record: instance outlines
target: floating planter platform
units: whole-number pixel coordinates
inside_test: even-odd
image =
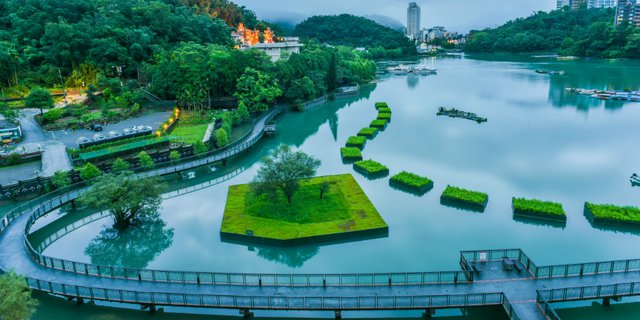
[[[483,123],[488,121],[488,119],[487,118],[479,117],[477,114],[469,112],[462,111],[454,108],[450,109],[447,109],[443,107],[440,107],[437,114],[439,116],[447,116],[453,118],[460,118],[474,121],[478,123]]]
[[[375,120],[371,122],[370,127],[374,128],[378,128],[380,130],[384,130],[386,127],[388,123],[388,121],[386,120]]]
[[[585,205],[585,215],[593,224],[611,224],[624,227],[640,228],[640,209],[636,207],[626,206],[625,207],[610,205],[600,205],[586,202]]]
[[[377,134],[379,130],[380,129],[376,128],[368,127],[369,128],[364,128],[359,131],[358,136],[365,137],[371,139],[373,139]]]
[[[391,187],[412,193],[421,196],[425,194],[431,190],[434,185],[433,181],[428,178],[404,171],[390,178],[389,183]]]
[[[561,204],[557,203],[537,200],[533,199],[513,198],[512,203],[514,215],[517,215],[530,218],[557,221],[567,221],[567,216]]]
[[[390,113],[386,113],[380,112],[377,117],[377,120],[385,120],[390,121],[391,119],[392,114]]]
[[[488,202],[488,195],[485,193],[467,190],[460,188],[449,186],[448,185],[442,194],[440,199],[442,205],[480,212],[484,212],[485,209]]]
[[[341,148],[341,154],[343,161],[349,162],[353,162],[363,160],[363,157],[360,149],[359,148],[349,147],[344,147],[346,148]]]
[[[366,137],[358,136],[351,136],[348,140],[346,144],[346,147],[353,147],[363,149],[366,143],[367,139]]]
[[[379,163],[372,160],[366,160],[362,161],[354,162],[354,170],[370,178],[380,178],[385,177],[389,175],[389,169],[385,166]]]

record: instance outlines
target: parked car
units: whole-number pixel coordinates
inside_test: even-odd
[[[89,129],[95,132],[99,132],[104,130],[103,129],[102,125],[98,124],[93,124],[89,126]]]
[[[96,141],[101,141],[107,138],[103,135],[99,134],[95,134],[93,137],[93,140]]]
[[[120,137],[123,135],[119,132],[115,131],[110,131],[109,133],[109,137],[112,138]]]
[[[79,138],[78,139],[78,143],[81,144],[87,143],[91,141],[87,138],[85,137],[81,137]]]

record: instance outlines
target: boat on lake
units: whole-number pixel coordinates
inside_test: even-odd
[[[422,74],[435,74],[437,73],[437,69],[429,67],[425,65],[417,65],[412,68],[413,72],[413,73]]]
[[[453,118],[461,118],[469,120],[475,121],[478,123],[483,123],[488,121],[488,119],[486,118],[480,117],[475,113],[467,112],[459,110],[455,108],[449,109],[443,107],[439,107],[437,115],[440,116],[447,116]]]
[[[387,70],[388,71],[392,73],[401,74],[406,74],[410,72],[411,70],[412,69],[403,64],[398,65],[393,67],[388,67]]]
[[[589,95],[590,97],[605,100],[627,101],[632,102],[640,102],[640,91],[630,91],[626,90],[622,91],[618,90],[605,90],[591,89],[569,88],[564,89],[569,92],[574,93],[581,95]]]
[[[540,74],[555,75],[559,75],[561,76],[565,74],[565,71],[563,70],[556,71],[548,70],[535,70],[536,73]]]
[[[387,68],[388,72],[396,74],[409,74],[409,73],[425,75],[432,74],[437,74],[437,69],[432,68],[425,65],[421,65],[409,66],[402,64],[396,66]]]

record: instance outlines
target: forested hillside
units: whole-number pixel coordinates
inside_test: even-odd
[[[572,11],[567,8],[549,12],[539,12],[527,18],[516,19],[494,29],[487,29],[480,31],[472,31],[467,40],[465,50],[472,53],[485,52],[554,52],[564,55],[609,58],[640,58],[640,29],[628,25],[614,26],[615,9],[584,9]]]
[[[343,45],[353,47],[363,47],[369,49],[370,52],[375,52],[374,56],[382,58],[387,57],[407,55],[411,55],[416,53],[415,45],[405,37],[402,33],[365,18],[346,14],[335,16],[316,16],[309,18],[296,26],[294,33],[297,36],[307,39],[316,39],[322,43],[334,45]]]

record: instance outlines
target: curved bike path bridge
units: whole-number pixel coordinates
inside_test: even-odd
[[[249,315],[249,310],[277,310],[334,311],[339,318],[342,311],[375,310],[425,310],[427,318],[434,309],[493,306],[503,306],[511,319],[558,319],[550,303],[575,300],[602,299],[606,302],[626,296],[640,295],[640,260],[630,260],[551,266],[538,266],[521,250],[490,250],[462,252],[460,256],[461,271],[400,273],[355,274],[243,274],[149,270],[100,266],[48,257],[35,250],[27,237],[34,223],[41,217],[62,205],[74,200],[87,189],[82,185],[49,194],[15,208],[1,220],[0,239],[0,270],[13,270],[26,277],[31,289],[69,298],[136,304],[153,309],[157,306],[196,307],[235,309]],[[218,152],[170,166],[137,174],[143,176],[165,175],[224,160],[249,148],[262,137],[265,124],[282,110],[275,109],[256,120],[253,130],[238,143]],[[504,261],[514,263],[514,270],[503,270]]]

